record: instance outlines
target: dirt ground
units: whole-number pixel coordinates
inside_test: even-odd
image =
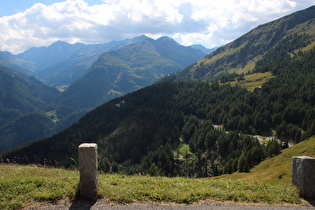
[[[44,203],[32,206],[25,208],[26,209],[61,209],[63,210],[68,209],[81,209],[85,210],[92,209],[90,210],[111,209],[120,209],[125,210],[138,209],[142,210],[147,209],[170,209],[175,210],[184,209],[188,209],[207,210],[205,209],[222,210],[232,209],[239,210],[248,210],[252,209],[257,210],[266,210],[264,209],[273,210],[292,210],[297,209],[301,210],[308,209],[315,209],[315,201],[307,201],[303,200],[302,204],[298,205],[269,205],[263,204],[243,203],[214,201],[209,200],[191,204],[187,205],[181,204],[168,203],[146,202],[136,202],[129,204],[120,205],[110,203],[110,202],[103,198],[98,200],[95,202],[90,202],[79,200],[72,202],[64,200],[59,201],[56,203]]]

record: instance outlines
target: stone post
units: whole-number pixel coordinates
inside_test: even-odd
[[[98,165],[97,158],[97,144],[91,143],[85,143],[83,144],[82,144],[78,147],[79,157],[80,182],[80,194],[83,198],[91,200],[97,200],[98,177],[97,172]]]
[[[292,184],[295,185],[300,188],[301,194],[303,197],[308,198],[315,198],[315,158],[313,158],[306,156],[299,156],[297,157],[293,157],[292,172]]]

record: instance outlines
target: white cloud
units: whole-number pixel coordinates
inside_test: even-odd
[[[0,17],[0,50],[7,50],[16,54],[34,46],[46,46],[57,40],[61,40],[69,42],[100,43],[129,38],[143,34],[148,34],[152,37],[163,35],[173,36],[176,40],[182,44],[202,43],[209,47],[219,46],[242,35],[259,24],[265,23],[295,11],[314,4],[314,0],[304,0],[299,3],[295,0],[211,0],[104,0],[102,5],[90,5],[85,0],[69,0],[52,4],[47,6],[39,3],[24,11],[11,16]]]

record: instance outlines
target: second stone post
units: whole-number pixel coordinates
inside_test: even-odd
[[[79,155],[79,159],[80,181],[80,194],[83,198],[91,200],[97,200],[98,177],[97,172],[98,165],[97,158],[97,144],[91,143],[85,143],[80,145],[78,149]]]
[[[292,184],[297,186],[300,188],[301,194],[304,197],[310,199],[315,199],[315,158],[310,157],[306,156],[295,156],[294,158],[293,156],[292,173]]]

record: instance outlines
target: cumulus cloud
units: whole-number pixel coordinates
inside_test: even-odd
[[[204,0],[105,0],[99,5],[89,5],[85,0],[67,0],[63,2],[46,5],[38,3],[23,12],[10,16],[0,17],[0,49],[16,53],[22,52],[27,49],[34,46],[47,46],[57,40],[61,40],[73,43],[77,42],[88,43],[101,43],[133,37],[144,34],[154,37],[165,35],[171,36],[180,43],[187,45],[195,43],[201,43],[209,47],[219,46],[238,37],[258,25],[280,17],[295,11],[300,7],[310,6],[314,1],[303,0],[303,5],[295,0],[214,0],[210,1]]]

